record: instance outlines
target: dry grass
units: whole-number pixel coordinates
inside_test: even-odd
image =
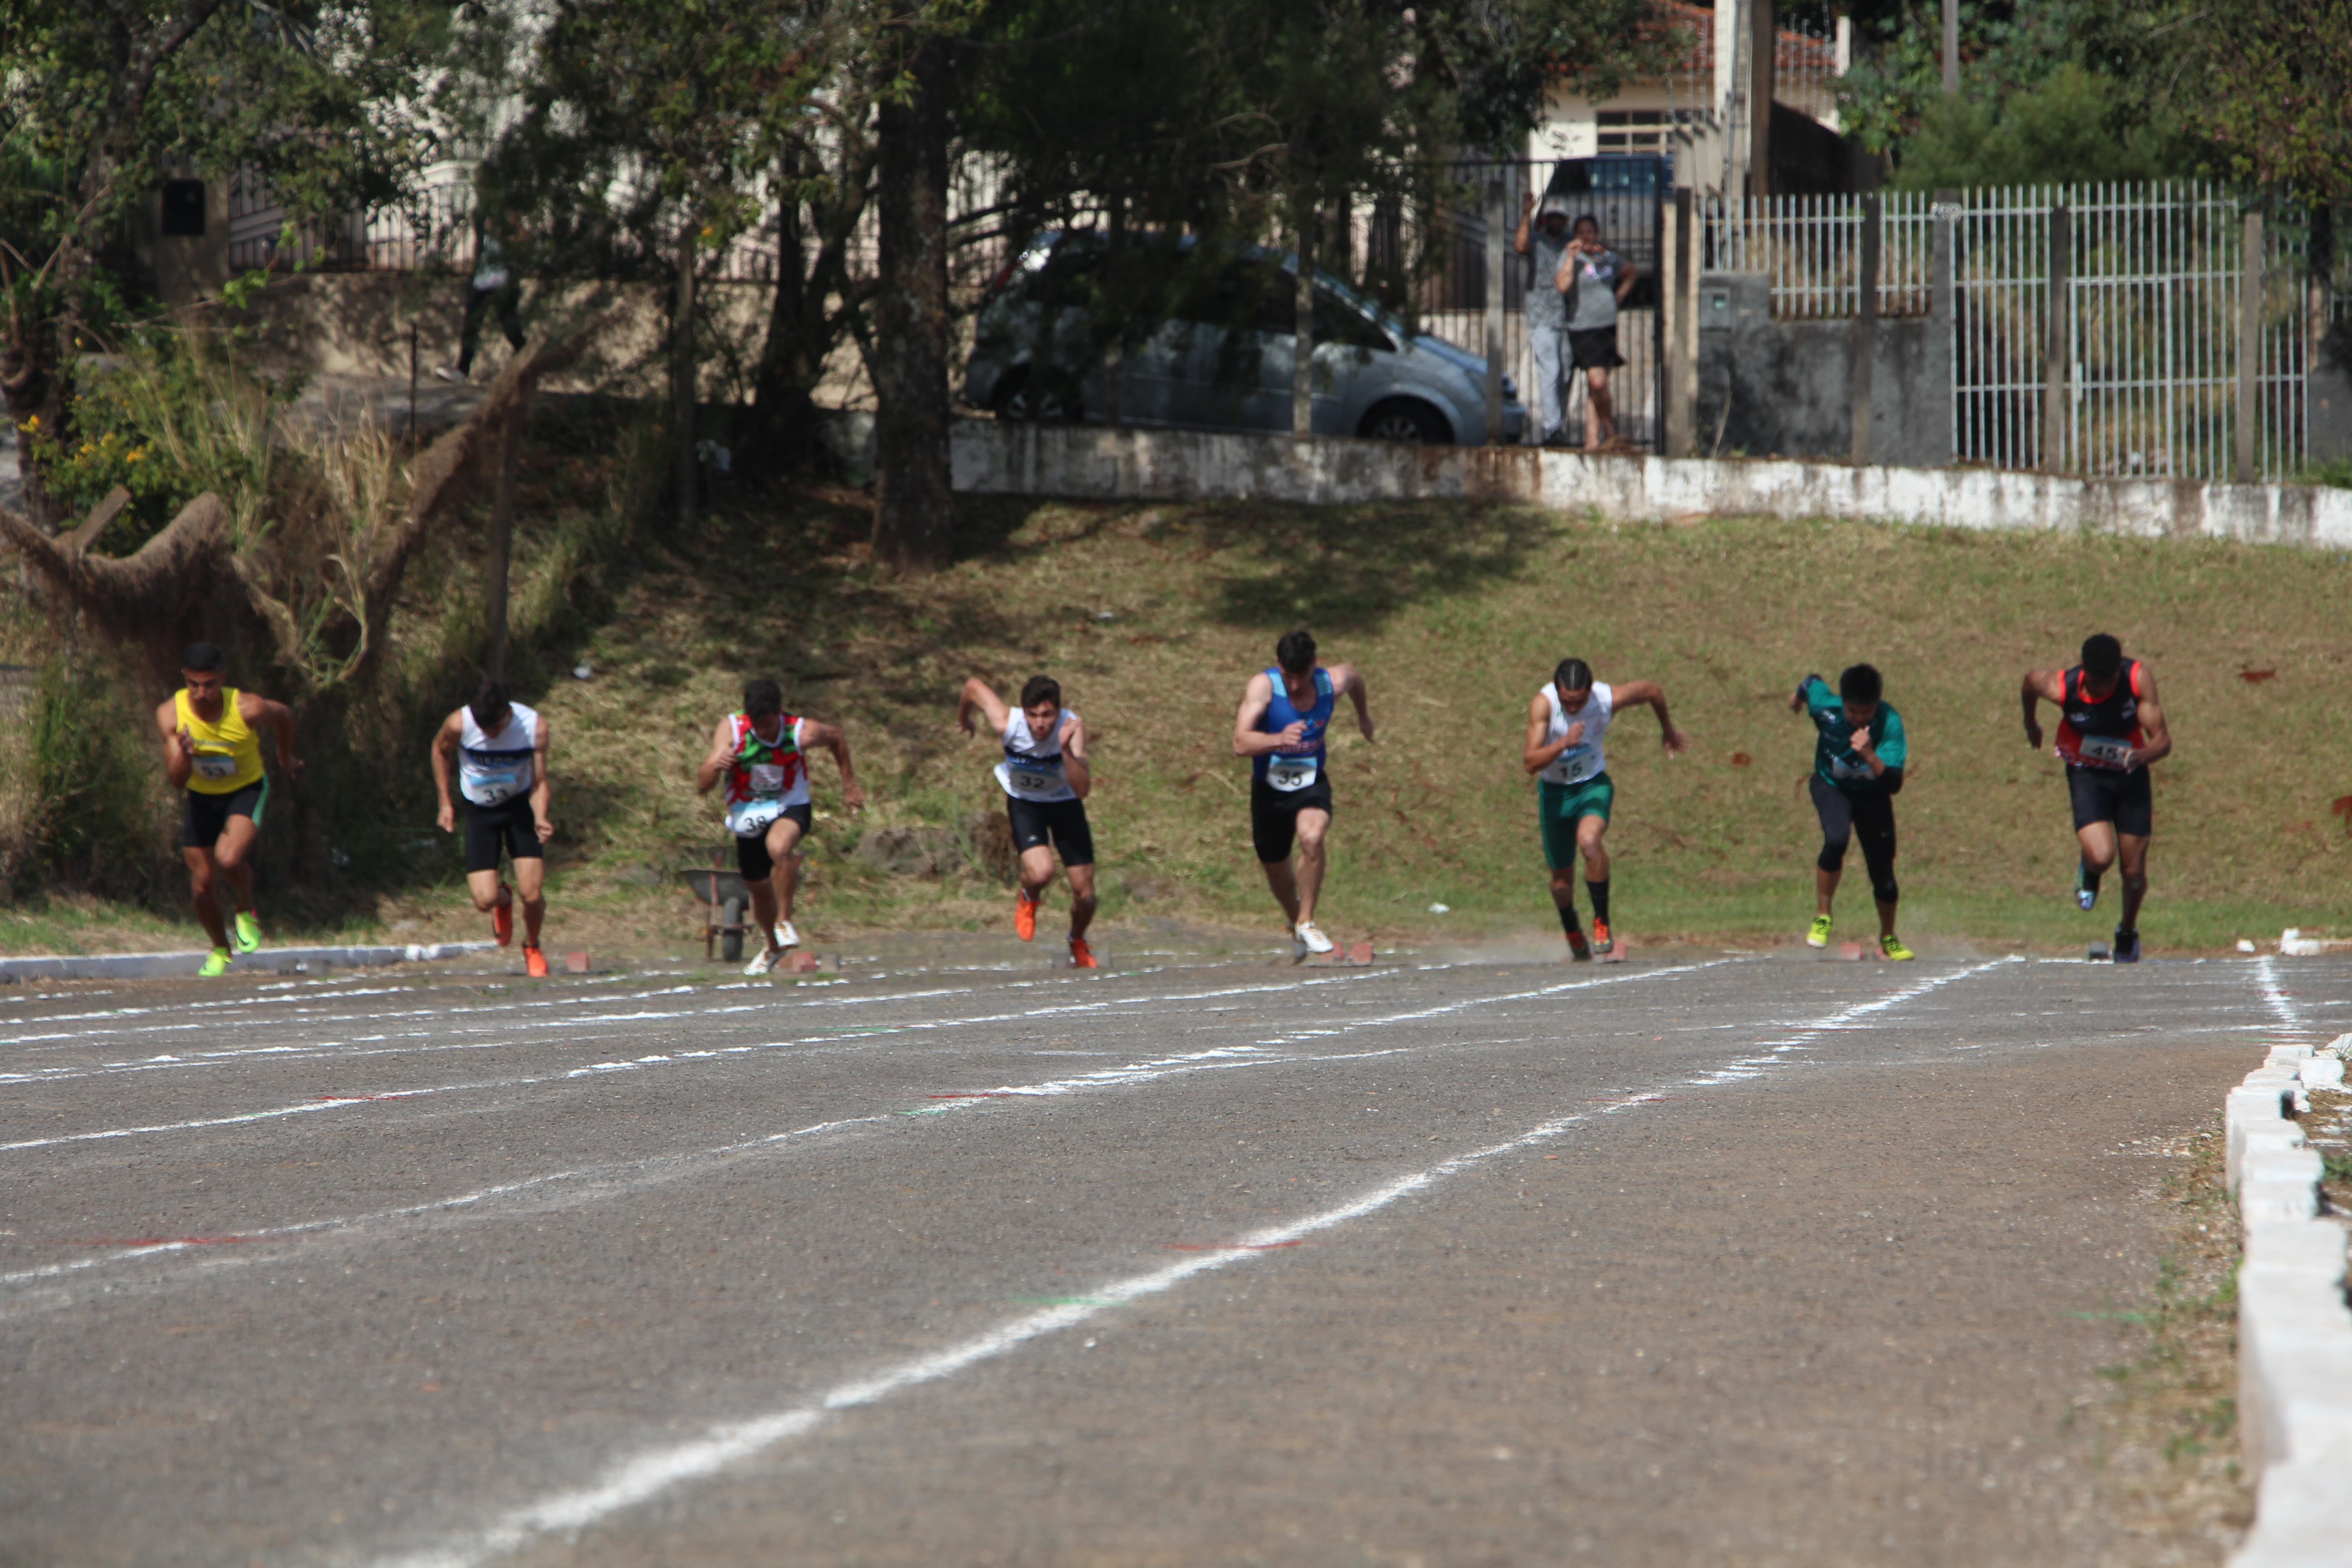
[[[2344,559],[2290,548],[1728,520],[1621,530],[1536,511],[1462,504],[1336,508],[973,502],[971,558],[933,579],[898,584],[867,568],[862,497],[836,495],[733,512],[642,562],[611,617],[559,662],[588,661],[598,674],[546,695],[583,869],[667,865],[684,847],[716,843],[712,813],[688,783],[709,728],[751,673],[778,674],[796,705],[849,726],[877,822],[949,822],[992,799],[986,747],[951,731],[953,686],[971,673],[1010,688],[1036,669],[1055,674],[1093,732],[1099,784],[1092,808],[1115,912],[1137,895],[1195,918],[1262,920],[1265,897],[1247,846],[1244,774],[1226,739],[1243,682],[1297,624],[1367,671],[1381,741],[1339,737],[1330,915],[1348,932],[1480,931],[1546,922],[1542,867],[1517,755],[1525,703],[1564,654],[1586,657],[1604,679],[1659,679],[1696,749],[1667,762],[1648,713],[1628,715],[1612,738],[1616,914],[1635,933],[1783,935],[1805,919],[1816,826],[1799,790],[1811,741],[1784,700],[1800,676],[1866,658],[1880,665],[1913,736],[1912,781],[1899,802],[1907,932],[1916,943],[2074,945],[2112,923],[2071,910],[2072,837],[2058,765],[2023,748],[2014,693],[2027,664],[2064,662],[2085,632],[2111,628],[2158,673],[2179,751],[2158,769],[2158,835],[2144,931],[2151,947],[2209,950],[2335,912],[2347,840],[2321,716],[2346,658]],[[889,885],[820,856],[817,893],[851,923],[993,919],[951,889]],[[834,805],[830,763],[818,763],[820,810]],[[855,832],[833,822],[820,840],[845,850]]]

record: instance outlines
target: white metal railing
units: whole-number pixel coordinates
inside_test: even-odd
[[[1846,195],[1726,199],[1702,192],[1694,199],[1705,267],[1716,270],[1762,272],[1769,279],[1773,315],[1788,319],[1841,319],[1857,314],[1861,257],[1862,198]],[[1878,310],[1881,316],[1924,316],[1931,311],[1933,242],[1932,202],[1921,193],[1884,192]]]

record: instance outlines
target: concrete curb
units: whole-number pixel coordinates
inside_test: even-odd
[[[451,943],[367,946],[322,946],[272,948],[234,958],[231,973],[287,973],[448,959],[493,948],[493,942],[470,942]],[[0,984],[16,984],[34,979],[110,979],[195,977],[206,954],[202,951],[183,952],[53,956],[0,959]]]
[[[2317,1053],[2303,1046],[2280,1046],[2226,1098],[2227,1180],[2237,1194],[2245,1240],[2238,1286],[2241,1436],[2248,1464],[2257,1478],[2257,1513],[2252,1531],[2231,1560],[2232,1568],[2341,1568],[2352,1536],[2352,1491],[2343,1479],[2352,1460],[2352,1310],[2347,1299],[2347,1231],[2318,1213],[2322,1163],[2292,1115],[2314,1087],[2341,1088],[2352,1036],[2345,1034]]]

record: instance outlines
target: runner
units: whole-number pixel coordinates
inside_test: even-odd
[[[259,728],[267,724],[273,732],[278,758],[289,779],[299,778],[303,763],[294,748],[290,710],[277,701],[226,686],[226,657],[217,646],[202,642],[189,646],[184,657],[184,688],[155,710],[170,784],[184,790],[183,856],[190,870],[194,908],[213,945],[199,972],[205,977],[222,976],[230,966],[232,940],[236,953],[258,952],[261,937],[248,857],[263,819],[269,789],[259,746]],[[235,932],[231,937],[215,889],[225,879],[235,903]]]
[[[1073,900],[1068,943],[1073,967],[1098,967],[1085,936],[1096,910],[1094,848],[1084,802],[1092,786],[1084,725],[1076,713],[1062,707],[1058,682],[1040,674],[1024,685],[1019,710],[1008,707],[988,684],[974,677],[963,684],[957,721],[966,735],[977,733],[974,712],[983,715],[1001,741],[1003,755],[992,772],[1004,795],[1019,863],[1014,921],[1016,933],[1023,942],[1034,940],[1039,901],[1053,878],[1055,854],[1058,850]]]
[[[1672,724],[1661,687],[1650,680],[1597,684],[1586,661],[1571,658],[1561,660],[1551,681],[1531,700],[1523,758],[1524,767],[1539,779],[1539,829],[1549,871],[1550,890],[1572,959],[1582,961],[1614,951],[1609,900],[1610,859],[1603,841],[1613,801],[1613,783],[1606,770],[1604,737],[1615,711],[1626,707],[1651,706],[1657,711],[1666,755],[1675,756],[1687,745],[1687,737]],[[1577,923],[1573,889],[1574,866],[1581,857],[1594,920],[1590,944]]]
[[[1234,748],[1237,755],[1254,759],[1251,806],[1254,846],[1271,891],[1289,921],[1294,959],[1331,951],[1334,945],[1315,922],[1316,905],[1327,864],[1324,847],[1332,810],[1332,795],[1325,761],[1324,735],[1340,694],[1349,697],[1364,740],[1374,738],[1364,681],[1352,665],[1318,666],[1315,639],[1304,629],[1287,633],[1276,643],[1276,664],[1251,677],[1236,716]]]
[[[2021,692],[2028,745],[2038,751],[2043,739],[2037,707],[2045,699],[2061,710],[2054,751],[2064,761],[2080,850],[2074,892],[2080,910],[2094,910],[2103,875],[2121,858],[2123,892],[2119,923],[2114,933],[2113,962],[2136,963],[2140,958],[2137,918],[2147,889],[2146,858],[2152,829],[2152,795],[2148,765],[2168,755],[2172,744],[2152,675],[2142,661],[2126,658],[2117,638],[2099,633],[2083,642],[2080,664],[2070,670],[2035,669],[2024,674]]]
[[[451,757],[457,758],[458,786],[467,805],[464,843],[468,889],[478,910],[491,914],[494,939],[502,947],[513,939],[513,908],[519,894],[525,920],[524,961],[528,976],[544,978],[550,973],[540,939],[544,914],[542,845],[552,837],[548,722],[532,709],[510,700],[501,682],[485,680],[469,704],[450,713],[436,735],[431,762],[439,795],[437,826],[446,833],[457,830],[450,784]],[[511,887],[499,876],[501,850],[512,862],[515,883]]]
[[[751,892],[754,917],[762,932],[763,947],[742,972],[753,976],[771,973],[786,950],[801,942],[792,920],[800,861],[797,846],[811,826],[813,813],[805,756],[819,747],[832,752],[841,775],[845,807],[854,815],[863,807],[864,793],[856,783],[845,735],[838,727],[782,712],[782,690],[772,679],[749,681],[743,691],[744,710],[719,721],[710,752],[698,769],[698,793],[709,793],[723,777],[727,783],[725,821],[735,836],[739,869]]]
[[[1825,948],[1832,930],[1832,908],[1849,841],[1858,834],[1879,917],[1881,954],[1889,960],[1910,961],[1915,955],[1895,932],[1899,893],[1894,871],[1897,842],[1891,799],[1902,788],[1907,748],[1905,728],[1896,710],[1883,701],[1883,679],[1874,667],[1860,663],[1843,671],[1835,692],[1819,675],[1808,675],[1790,701],[1792,710],[1806,710],[1819,731],[1815,764],[1809,784],[1825,840],[1817,862],[1818,911],[1806,937],[1809,947]]]

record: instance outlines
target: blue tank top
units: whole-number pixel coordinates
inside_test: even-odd
[[[1314,672],[1316,700],[1312,709],[1303,711],[1296,708],[1288,697],[1282,671],[1275,666],[1266,669],[1273,689],[1272,700],[1257,725],[1262,733],[1278,733],[1293,723],[1303,721],[1306,727],[1302,739],[1297,744],[1254,758],[1254,778],[1266,781],[1270,765],[1282,764],[1287,778],[1298,781],[1275,780],[1278,788],[1297,789],[1311,784],[1321,769],[1325,754],[1323,737],[1335,708],[1335,692],[1328,670],[1318,666]]]

